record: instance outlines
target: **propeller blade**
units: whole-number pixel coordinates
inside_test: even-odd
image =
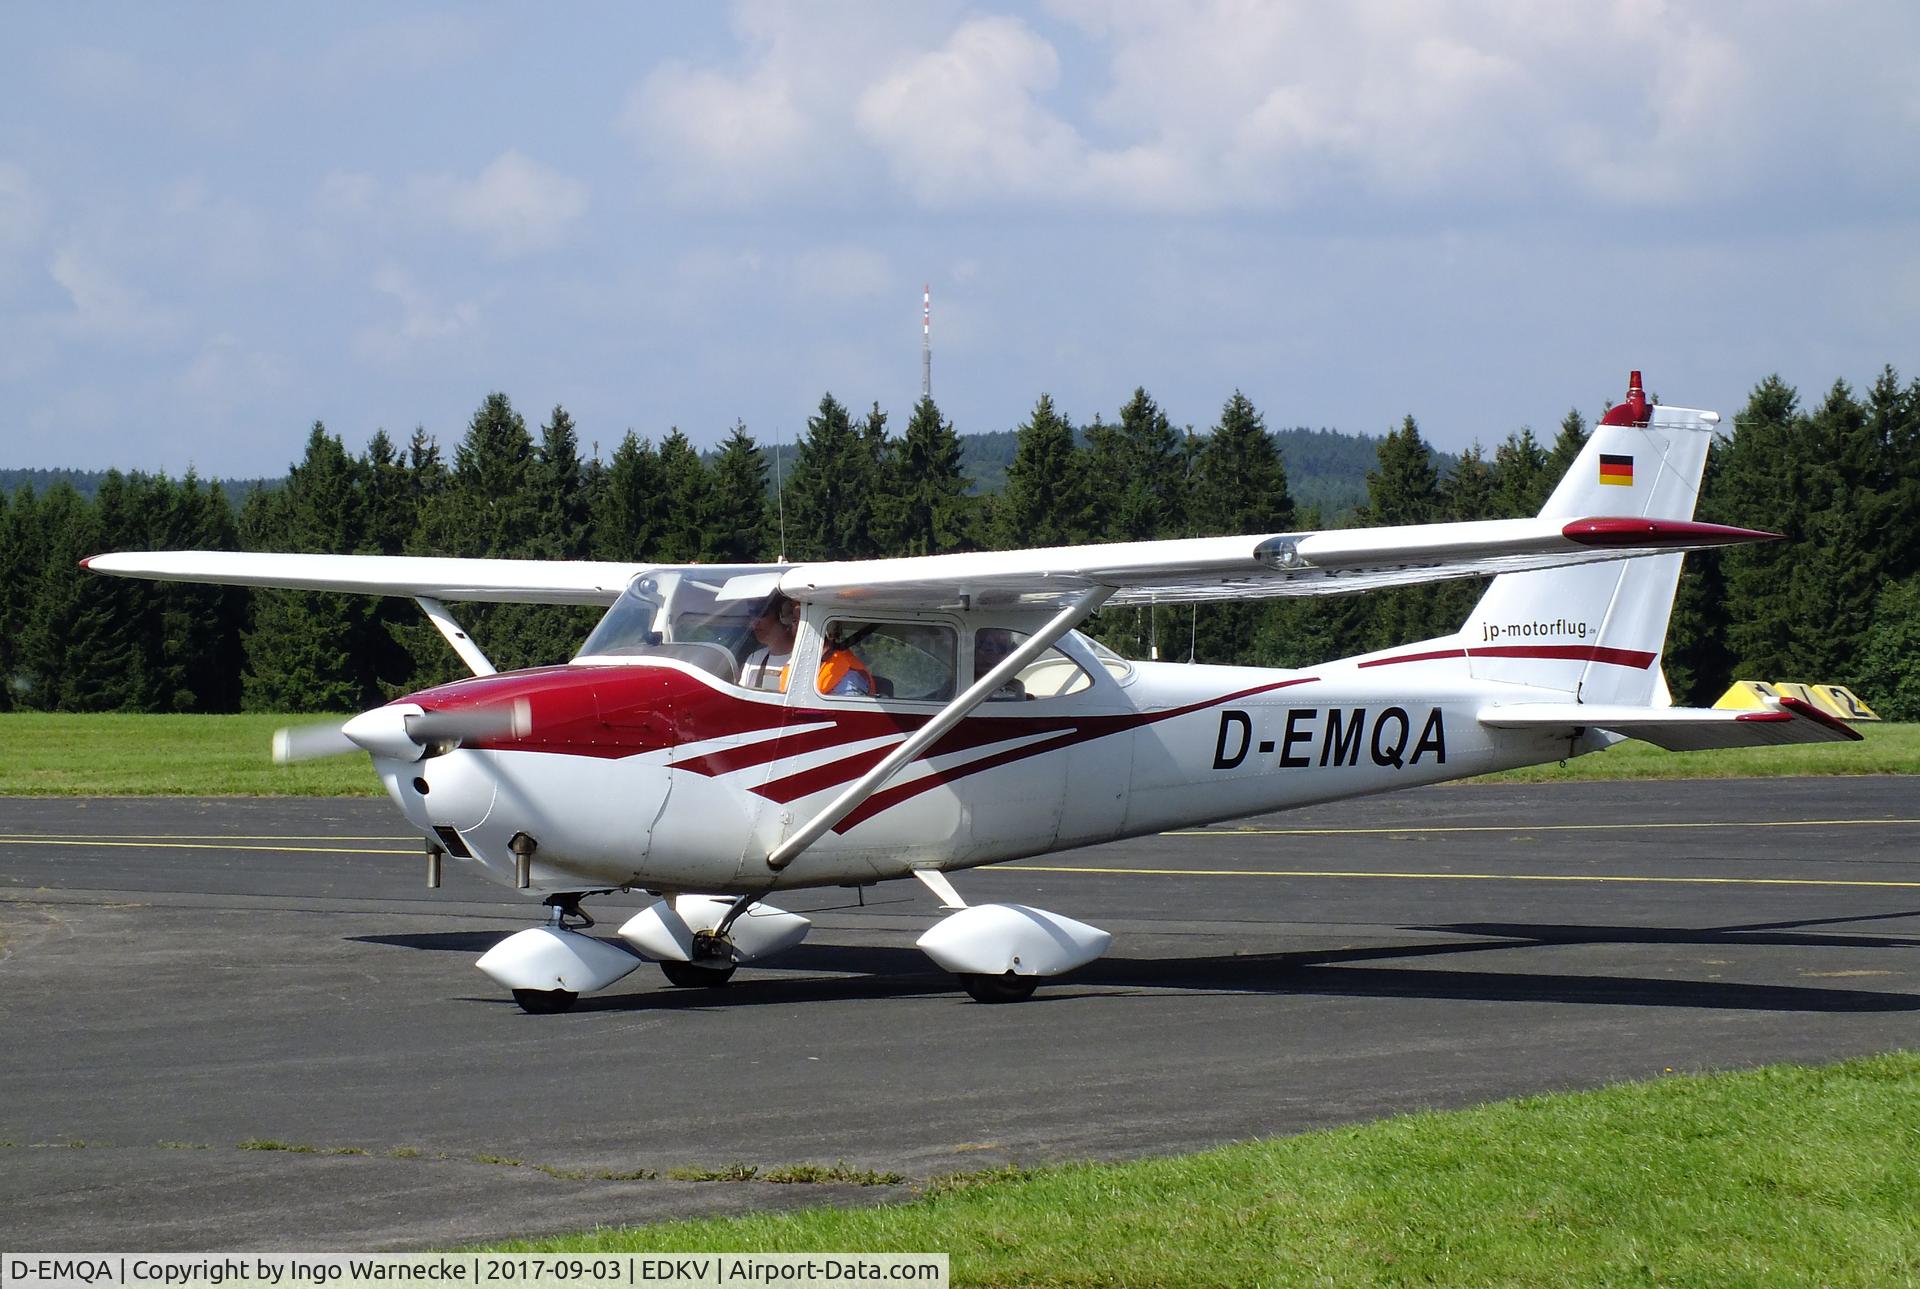
[[[426,712],[406,717],[405,723],[408,736],[421,744],[524,737],[531,732],[530,702],[523,698],[508,704],[443,711]]]
[[[272,741],[272,759],[275,764],[285,765],[360,751],[359,747],[342,732],[342,721],[333,723],[281,728],[274,733]]]

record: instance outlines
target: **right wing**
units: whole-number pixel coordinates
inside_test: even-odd
[[[94,572],[145,579],[291,589],[321,590],[451,600],[611,606],[635,575],[656,565],[638,563],[212,551],[102,553],[81,561],[81,566]]]
[[[795,600],[926,608],[1007,605],[1060,608],[1095,586],[1114,589],[1108,606],[1327,595],[1455,578],[1558,567],[1698,548],[1778,539],[1776,534],[1698,522],[1627,517],[1529,518],[1187,539],[801,564],[785,571],[779,588]]]

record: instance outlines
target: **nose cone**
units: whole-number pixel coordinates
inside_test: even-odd
[[[409,719],[424,716],[423,710],[417,703],[401,702],[361,713],[343,724],[339,732],[347,739],[375,756],[405,761],[417,761],[426,753],[426,742],[416,739],[408,726]]]

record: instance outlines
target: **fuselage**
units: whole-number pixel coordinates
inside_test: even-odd
[[[614,888],[735,893],[886,880],[918,868],[957,869],[1286,808],[1452,779],[1564,757],[1589,746],[1481,726],[1475,715],[1489,699],[1489,686],[1429,675],[1410,685],[1390,668],[1339,663],[1311,672],[1165,663],[1105,664],[1079,650],[1090,684],[1053,696],[982,705],[778,873],[767,867],[767,853],[939,710],[939,703],[749,691],[674,659],[551,667],[464,680],[410,697],[429,710],[527,701],[533,729],[526,737],[477,743],[417,762],[375,757],[382,780],[413,826],[502,881],[515,881],[514,839],[532,839],[534,892]]]

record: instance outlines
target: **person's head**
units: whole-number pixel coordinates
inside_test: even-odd
[[[795,602],[782,594],[775,593],[752,624],[753,635],[762,645],[774,653],[790,652],[795,636],[798,608]]]
[[[1013,631],[1003,628],[982,628],[975,631],[975,677],[983,675],[997,665],[1018,647]]]

